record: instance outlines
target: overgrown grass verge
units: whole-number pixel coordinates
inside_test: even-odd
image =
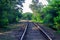
[[[5,26],[2,28],[0,28],[0,32],[3,32],[1,33],[8,31],[9,31],[17,27],[17,24],[8,24],[10,25]]]
[[[40,23],[47,27],[52,29],[56,31],[56,33],[59,33],[60,35],[60,28],[58,31],[58,28],[52,26],[54,25],[50,24],[52,25],[48,24],[44,24],[35,20],[32,20],[32,22]]]

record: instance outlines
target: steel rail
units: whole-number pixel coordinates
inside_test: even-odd
[[[40,26],[35,23],[32,23],[37,26],[35,27],[38,27],[43,33],[44,35],[45,33],[46,37],[50,40],[54,40],[41,28],[40,27]]]
[[[28,26],[28,22],[26,26],[26,27],[22,35],[20,40],[23,40],[25,34]]]

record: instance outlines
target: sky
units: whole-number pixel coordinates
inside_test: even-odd
[[[25,3],[23,3],[23,13],[28,12],[29,12],[33,13],[31,9],[30,10],[29,6],[32,2],[32,0],[25,0]],[[40,0],[38,1],[43,3],[43,5],[47,5],[48,4],[46,0]]]

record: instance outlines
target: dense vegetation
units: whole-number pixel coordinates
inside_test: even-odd
[[[48,4],[49,5],[44,5],[40,2],[39,1],[39,0],[34,1],[36,0],[32,0],[32,5],[31,3],[30,7],[32,10],[34,14],[33,19],[34,20],[39,22],[45,24],[50,27],[57,30],[60,30],[60,1],[58,0],[47,0]]]
[[[0,28],[10,23],[17,22],[20,17],[21,19],[22,13],[21,15],[22,11],[21,9],[23,8],[21,8],[23,5],[21,4],[25,1],[23,0],[0,0]],[[17,5],[22,6],[20,7],[18,7]],[[19,10],[21,11],[18,11]]]
[[[31,3],[30,7],[32,10],[34,14],[33,16],[33,20],[38,22],[42,23],[42,19],[41,14],[42,16],[41,10],[43,7],[42,3],[38,3],[40,2],[37,0],[36,1],[32,0],[32,5]]]
[[[0,0],[0,28],[3,27],[8,24],[16,22],[20,19],[27,20],[33,20],[33,21],[42,23],[48,26],[49,27],[54,28],[52,29],[60,30],[60,1],[58,0],[47,0],[48,4],[49,5],[43,5],[41,1],[40,3],[39,0],[32,0],[32,4],[30,4],[30,7],[33,12],[33,14],[28,12],[22,14],[22,9],[23,5],[21,4],[25,1],[23,0]],[[17,7],[20,6],[22,7]]]
[[[32,20],[32,16],[33,14],[29,12],[25,12],[27,13],[23,13],[22,16],[22,20]]]

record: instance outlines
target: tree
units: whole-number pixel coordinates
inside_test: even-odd
[[[21,15],[22,12],[18,13],[20,12],[18,10],[22,7],[22,2],[23,4],[24,0],[0,0],[0,27],[1,27],[8,24],[9,23],[16,22],[18,17],[20,17],[19,14]],[[21,6],[20,8],[16,6],[19,5]]]
[[[42,14],[42,10],[40,10],[44,7],[42,3],[40,2],[38,1],[40,0],[32,0],[32,5],[31,3],[30,7],[32,10],[34,14],[34,18],[33,19],[37,21],[42,23],[42,16],[41,18]]]
[[[32,20],[32,13],[28,12],[24,13],[23,14],[23,15],[22,19],[27,20]]]
[[[46,5],[42,5],[42,3],[40,3],[36,0],[33,0],[31,5],[30,6],[30,7],[32,10],[34,14],[34,17],[33,17],[37,22],[38,20],[41,24],[41,22],[44,24],[48,25],[49,27],[56,28],[54,29],[60,30],[60,20],[59,22],[60,18],[60,1],[58,0],[47,0],[48,4],[49,5],[44,6]]]
[[[60,29],[60,25],[59,27],[60,23],[60,20],[59,22],[60,18],[60,1],[56,0],[50,0],[52,1],[48,2],[48,4],[44,9],[43,7],[44,16],[45,14],[43,21],[44,19],[44,23],[49,24],[50,27],[52,24],[52,28],[56,28],[57,30]]]

